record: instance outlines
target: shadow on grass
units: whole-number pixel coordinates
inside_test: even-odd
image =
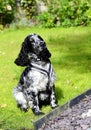
[[[74,71],[78,73],[88,73],[86,72],[90,73],[91,71],[91,54],[81,53],[77,53],[79,54],[69,54],[60,58],[55,60],[55,61],[52,62],[55,64],[57,64],[55,65],[61,68],[65,68],[66,70],[70,70],[69,69]]]
[[[82,73],[91,72],[91,41],[90,43],[91,39],[91,37],[89,34],[80,38],[80,34],[79,36],[75,36],[74,34],[73,38],[67,38],[61,39],[63,38],[58,38],[57,41],[54,37],[50,42],[50,48],[54,49],[52,50],[54,54],[54,58],[52,63],[57,67],[58,66],[59,68],[63,68],[73,70],[77,72],[78,73]]]
[[[64,98],[63,92],[61,88],[59,87],[58,87],[55,89],[56,95],[57,100],[62,100],[60,99]]]

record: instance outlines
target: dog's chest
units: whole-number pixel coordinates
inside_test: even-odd
[[[55,78],[55,74],[50,63],[45,63],[47,64],[41,65],[32,64],[31,70],[29,71],[28,75],[28,79],[27,80],[29,84],[29,88],[30,87],[37,89],[39,91],[46,91],[48,84],[50,85],[48,86],[52,86],[54,82]]]
[[[30,82],[30,87],[32,87],[38,90],[38,91],[42,91],[46,90],[46,88],[48,81],[48,76],[41,73],[37,71],[33,70],[31,70],[28,75],[29,76],[29,80],[33,82]]]

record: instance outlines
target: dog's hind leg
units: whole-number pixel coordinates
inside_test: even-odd
[[[26,112],[28,109],[27,101],[24,94],[21,90],[21,86],[18,86],[14,88],[13,91],[13,95],[17,103],[17,106],[22,110]]]

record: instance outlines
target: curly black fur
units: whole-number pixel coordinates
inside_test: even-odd
[[[36,114],[43,114],[40,109],[40,107],[43,104],[49,103],[53,109],[54,108],[57,107],[56,100],[54,85],[55,78],[55,74],[52,67],[50,60],[51,54],[48,49],[47,50],[46,44],[42,38],[38,35],[36,34],[32,34],[28,36],[27,36],[22,44],[22,46],[19,54],[16,60],[15,59],[15,64],[19,65],[20,66],[27,66],[21,75],[18,85],[14,88],[13,93],[14,96],[17,102],[17,105],[21,110],[26,111],[27,111],[29,107],[31,108],[35,115]]]
[[[36,52],[35,52],[33,47],[31,43],[35,42],[34,41],[32,37],[33,35],[37,35],[35,34],[27,36],[22,44],[22,46],[19,54],[16,60],[15,59],[15,64],[19,65],[20,66],[26,66],[30,64],[30,58],[28,54],[31,53],[35,53],[36,55]],[[49,60],[50,56],[51,58],[51,54],[47,48],[44,49],[44,50],[39,53],[38,58],[41,58],[43,60],[47,60],[45,61]],[[39,35],[38,37],[42,42],[43,40]],[[43,46],[46,44],[44,43],[42,46]]]

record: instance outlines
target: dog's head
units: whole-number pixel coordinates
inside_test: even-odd
[[[19,54],[17,59],[15,61],[16,64],[22,66],[28,66],[26,65],[30,64],[31,56],[32,54],[37,55],[35,56],[41,60],[46,61],[51,57],[51,53],[49,51],[46,46],[46,43],[44,41],[39,35],[35,34],[30,34],[32,35],[27,36],[22,44],[22,47]],[[30,57],[29,55],[30,53]]]

